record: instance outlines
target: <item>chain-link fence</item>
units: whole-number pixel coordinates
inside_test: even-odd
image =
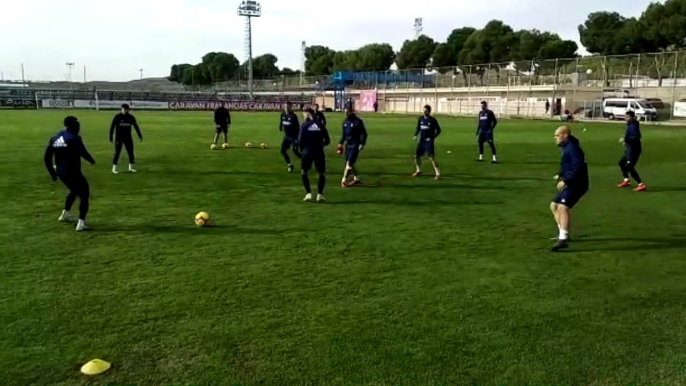
[[[393,113],[419,113],[425,104],[431,104],[438,113],[457,115],[472,115],[477,112],[482,100],[489,101],[493,110],[501,116],[541,117],[563,115],[567,112],[574,114],[577,118],[606,119],[612,115],[606,101],[613,99],[640,99],[645,101],[634,104],[627,102],[626,109],[634,108],[651,120],[655,117],[645,109],[655,108],[659,120],[686,118],[686,51],[620,56],[595,56],[564,59],[515,61],[502,63],[478,64],[450,67],[373,72],[358,72],[349,76],[344,85],[336,84],[333,76],[281,76],[270,79],[253,81],[252,90],[257,93],[270,94],[306,93],[317,95],[322,105],[336,106],[334,89],[344,87],[345,98],[359,99],[361,93],[374,90],[379,111]],[[161,78],[119,83],[107,82],[24,82],[22,86],[38,89],[157,91],[169,92],[194,91],[222,93],[248,92],[248,79],[218,83],[212,86],[182,85]]]

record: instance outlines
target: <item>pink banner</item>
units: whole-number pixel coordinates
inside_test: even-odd
[[[374,106],[377,101],[377,94],[375,90],[370,91],[361,91],[359,100],[357,104],[357,110],[361,111],[370,112],[375,111]]]

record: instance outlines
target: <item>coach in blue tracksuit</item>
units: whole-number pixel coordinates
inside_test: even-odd
[[[569,236],[570,211],[588,191],[589,187],[589,174],[584,152],[581,147],[578,139],[572,135],[571,131],[567,126],[562,126],[557,129],[555,133],[555,141],[562,151],[560,172],[554,177],[557,182],[558,193],[551,203],[551,210],[559,229],[559,235],[556,243],[551,251],[557,251],[568,248]]]
[[[86,149],[80,136],[80,124],[76,117],[70,116],[64,119],[64,129],[51,138],[45,151],[44,158],[45,165],[53,181],[60,179],[70,192],[66,200],[63,212],[58,221],[68,222],[73,220],[70,210],[77,197],[80,199],[79,215],[76,230],[81,231],[86,230],[85,219],[89,209],[89,185],[81,170],[81,158],[94,165],[95,161]],[[53,158],[55,163],[53,168]]]

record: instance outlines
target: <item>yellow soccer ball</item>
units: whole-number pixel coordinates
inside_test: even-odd
[[[266,149],[268,147],[267,144],[268,143],[262,142],[260,145],[260,146],[262,149]]]
[[[243,145],[247,148],[252,148],[253,146],[254,145],[250,142],[247,142]]]
[[[196,215],[194,220],[196,225],[200,227],[203,227],[209,225],[210,219],[210,217],[208,213],[204,212],[201,212]]]

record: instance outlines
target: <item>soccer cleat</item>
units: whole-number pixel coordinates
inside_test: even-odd
[[[305,202],[311,202],[313,198],[311,193],[310,193],[306,194],[306,195],[303,200]]]
[[[476,161],[479,162],[484,162],[484,159],[482,158],[480,158]]]
[[[128,171],[131,173],[136,173],[137,171],[137,170],[133,168],[133,165],[129,165],[129,167]]]
[[[60,222],[73,222],[74,219],[73,218],[70,212],[66,211],[63,211],[58,220]]]
[[[325,197],[321,194],[318,194],[316,200],[319,203],[323,203],[327,201]]]
[[[492,162],[490,163],[494,164],[498,164],[499,163],[498,160],[492,160]]]
[[[557,237],[552,237],[548,240],[555,241],[559,240],[559,237],[555,236]],[[566,243],[571,243],[572,241],[570,237],[568,237],[566,241],[568,242]]]
[[[442,179],[441,178],[440,174],[436,174],[434,178],[434,180],[438,181],[438,180]]]
[[[418,171],[414,173],[413,172],[412,177],[417,177],[423,174],[422,173],[421,171],[420,171]]]
[[[118,174],[119,173],[118,170],[117,166],[115,164],[112,169],[112,173],[114,174]]]
[[[551,249],[551,251],[555,252],[566,249],[569,247],[568,242],[569,244],[568,240],[562,240],[558,239],[556,243]]]
[[[86,226],[84,221],[79,219],[76,227],[76,231],[79,232],[86,231],[90,229]]]
[[[349,183],[349,186],[354,186],[363,184],[362,181],[358,179],[354,179],[353,181]]]
[[[350,186],[347,182],[343,181],[341,181],[341,185],[340,183],[341,188],[346,188]]]
[[[293,173],[294,171],[295,170],[293,165],[288,165],[288,173]]]
[[[639,192],[646,191],[647,189],[646,185],[643,183],[640,183],[636,189],[634,189],[635,192]]]
[[[626,180],[624,181],[618,185],[618,188],[622,188],[629,187],[631,186],[631,182],[628,180]]]

